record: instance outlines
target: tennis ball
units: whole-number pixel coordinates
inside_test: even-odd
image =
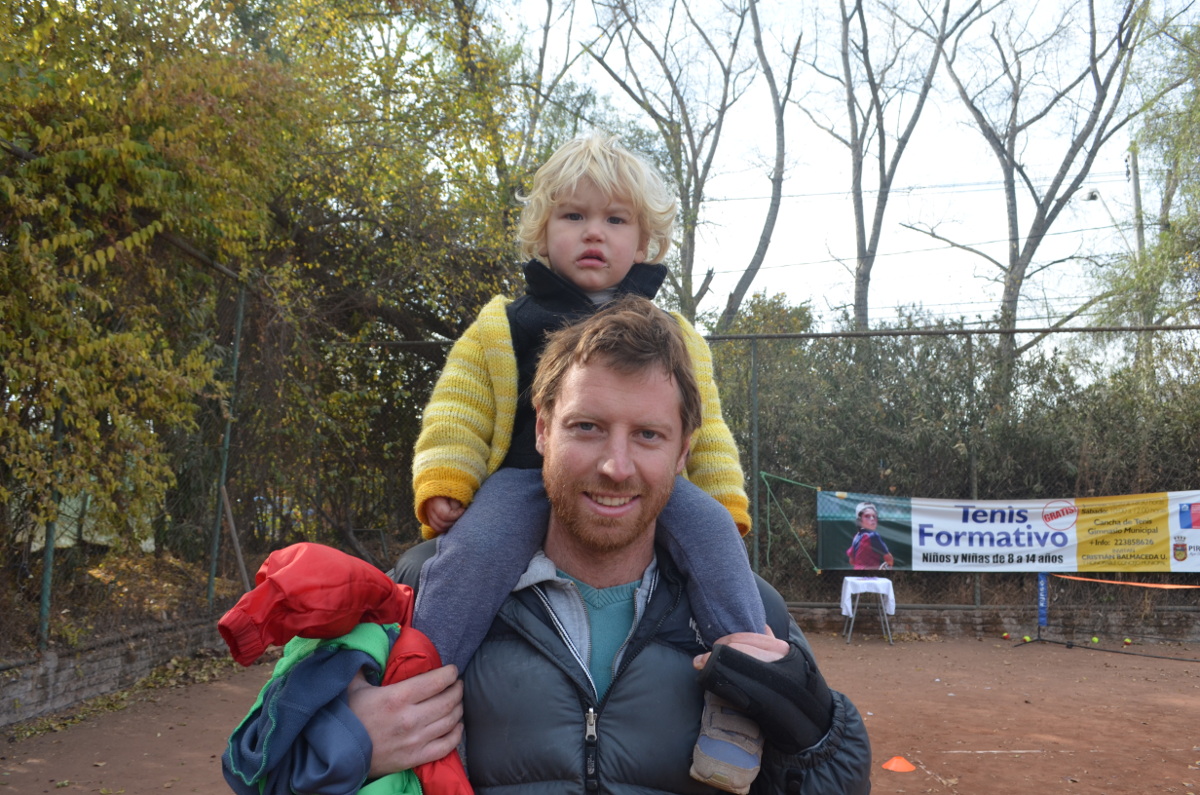
[[[1098,637],[1094,636],[1090,639],[1093,644],[1097,644],[1100,642],[1099,641]]]
[[[1023,637],[1023,641],[1027,643],[1031,642],[1031,638],[1028,634]]]
[[[1001,635],[1002,639],[1008,640],[1010,637],[1010,633],[1006,632],[1005,632]]]
[[[1130,645],[1132,642],[1132,640],[1128,638],[1125,638],[1123,642],[1124,642],[1125,645]]]

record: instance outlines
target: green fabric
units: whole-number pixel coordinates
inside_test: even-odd
[[[261,706],[264,695],[273,681],[285,675],[297,664],[323,645],[332,645],[362,651],[370,655],[383,668],[390,653],[390,642],[385,630],[389,628],[399,630],[399,625],[360,624],[345,635],[331,639],[318,639],[295,637],[285,645],[282,656],[276,664],[271,676],[257,695],[256,700],[247,714],[235,729],[234,734]]]
[[[370,783],[361,788],[358,795],[421,795],[422,789],[415,772],[410,769],[385,776]]]
[[[635,593],[641,581],[600,589],[595,588],[564,574],[576,584],[587,606],[590,635],[590,653],[588,663],[589,672],[597,690],[598,699],[603,699],[612,682],[615,657],[631,631],[635,615]]]
[[[239,724],[238,729],[261,707],[264,695],[273,681],[286,675],[293,667],[323,646],[334,646],[338,648],[360,651],[370,655],[379,665],[381,670],[385,668],[391,649],[391,641],[387,633],[388,629],[399,630],[399,624],[384,625],[366,623],[358,625],[346,635],[330,639],[294,638],[285,645],[282,656],[276,665],[269,680],[261,689],[252,708]],[[367,784],[359,790],[359,795],[421,795],[422,789],[415,773],[411,769],[384,776]],[[266,781],[259,781],[259,792],[263,791]]]

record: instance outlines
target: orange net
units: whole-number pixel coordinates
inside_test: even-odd
[[[1102,583],[1106,584],[1150,588],[1174,590],[1175,589],[1200,589],[1200,585],[1169,584],[1159,583],[1140,583],[1099,579],[1060,574],[1052,574],[1056,577],[1073,580]]]

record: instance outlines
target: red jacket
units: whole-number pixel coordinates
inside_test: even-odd
[[[360,623],[400,624],[401,632],[389,655],[382,684],[388,685],[441,666],[438,652],[424,634],[410,626],[414,598],[411,588],[397,583],[366,562],[335,549],[315,543],[299,543],[272,553],[256,573],[254,589],[247,593],[218,621],[218,628],[234,659],[242,665],[250,665],[272,645],[282,645],[295,637],[327,639],[345,635]],[[414,768],[425,792],[435,795],[470,795],[474,794],[456,750],[443,758]]]

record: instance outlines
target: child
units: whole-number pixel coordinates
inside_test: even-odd
[[[536,173],[517,230],[523,256],[532,257],[525,266],[526,294],[514,301],[501,296],[492,299],[452,349],[425,412],[413,462],[416,513],[426,537],[438,537],[437,554],[424,565],[412,622],[432,640],[443,660],[464,671],[503,602],[542,543],[550,512],[535,443],[535,415],[528,393],[547,332],[582,319],[618,295],[632,293],[653,299],[667,272],[661,262],[669,247],[677,203],[656,171],[611,138],[594,136],[572,140],[554,153]],[[737,631],[762,632],[766,617],[740,536],[751,525],[736,446],[722,417],[707,344],[688,322],[678,315],[704,398],[702,424],[693,437],[686,479],[681,477],[660,520],[659,535],[689,578],[688,592],[706,644]],[[761,733],[745,719],[706,703],[702,734],[695,751],[692,776],[735,793],[748,791],[761,758]]]

